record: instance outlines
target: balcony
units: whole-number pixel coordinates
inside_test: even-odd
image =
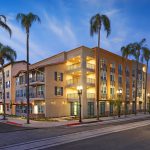
[[[118,74],[121,75],[123,74],[123,71],[122,70],[118,70]]]
[[[67,71],[72,71],[77,70],[81,68],[81,63],[75,63],[77,64],[68,65],[67,67]]]
[[[121,87],[123,86],[123,83],[122,82],[118,82],[118,86]]]
[[[111,94],[110,97],[111,101],[113,99],[115,99],[115,94]]]
[[[79,97],[77,93],[71,93],[67,94],[67,99],[70,101],[74,101],[79,99]],[[95,99],[95,93],[87,93],[87,99],[91,99],[89,100],[93,99],[91,100]]]
[[[129,71],[126,71],[126,76],[129,77],[130,75]]]
[[[101,98],[103,99],[107,99],[107,94],[102,92],[101,93]]]
[[[102,71],[107,71],[107,65],[106,64],[102,64],[100,68]]]
[[[67,94],[67,99],[71,101],[78,100],[79,98],[78,94],[76,93],[71,93]]]
[[[95,79],[91,78],[87,78],[87,84],[93,86],[95,86]]]
[[[101,82],[103,85],[107,85],[107,80],[103,78],[101,78]]]
[[[40,85],[44,84],[44,76],[40,76],[42,77],[33,78],[35,77],[29,79],[30,85],[36,85],[34,84],[38,85],[36,84]]]
[[[86,67],[89,71],[95,71],[95,65],[90,63],[88,63],[87,62]]]
[[[30,93],[30,99],[33,100],[31,99],[38,100],[44,100],[44,91],[38,91],[36,95],[36,93]]]
[[[115,81],[110,81],[110,85],[111,85],[115,86]]]
[[[87,99],[95,99],[95,93],[87,93]]]
[[[70,79],[66,81],[67,88],[68,87],[73,86],[77,86],[79,83],[79,79]]]
[[[110,67],[110,72],[115,73],[115,68]]]

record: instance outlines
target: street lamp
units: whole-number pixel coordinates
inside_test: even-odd
[[[117,103],[118,106],[118,110],[119,108],[118,113],[118,117],[120,117],[120,110],[121,112],[120,107],[120,101],[122,94],[122,90],[120,89],[121,90],[117,90],[117,92],[116,92],[119,99],[118,104]]]
[[[147,94],[147,95],[149,102],[149,115],[150,113],[150,93]]]
[[[79,122],[81,123],[82,122],[81,111],[81,97],[83,88],[80,84],[80,86],[77,86],[77,88],[79,99],[79,107],[80,111],[79,116]]]

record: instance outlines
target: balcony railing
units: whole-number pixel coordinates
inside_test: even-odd
[[[87,83],[90,84],[95,84],[95,79],[91,78],[87,78]]]
[[[87,99],[94,99],[95,97],[95,93],[87,93]]]
[[[29,79],[30,83],[35,82],[44,82],[44,77],[40,76],[42,77],[32,78]]]
[[[68,65],[67,68],[68,71],[77,69],[81,68],[81,63],[77,63],[77,64]]]
[[[36,95],[36,93],[30,93],[30,98],[44,98],[44,92],[42,91],[38,91]]]
[[[118,70],[118,74],[121,75],[123,74],[123,71],[122,70]]]
[[[107,84],[107,80],[103,78],[101,78],[101,83],[103,84]]]
[[[68,86],[73,85],[79,84],[79,80],[77,79],[69,79],[68,81],[67,79],[67,84]]]
[[[110,85],[115,85],[115,81],[110,81]]]
[[[126,75],[128,78],[130,74],[129,71],[126,71]]]
[[[115,68],[110,67],[110,72],[115,73]]]
[[[87,69],[90,69],[94,70],[95,69],[95,65],[93,64],[87,63],[86,65]]]
[[[107,71],[107,65],[106,64],[102,64],[100,68],[101,70],[106,71]]]
[[[104,98],[107,99],[107,94],[102,92],[101,93],[101,98],[104,99]]]
[[[68,95],[67,93],[67,98],[70,99],[79,99],[79,97],[77,93],[69,93]],[[87,93],[87,99],[94,99],[95,97],[95,93]]]
[[[77,93],[69,93],[71,94],[67,94],[67,98],[70,99],[78,99],[79,97]]]

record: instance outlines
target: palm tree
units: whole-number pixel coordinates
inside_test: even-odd
[[[124,60],[125,64],[125,75],[126,73],[127,65],[127,61],[130,54],[131,56],[131,44],[129,44],[126,46],[121,47],[121,49],[122,57],[123,57],[125,61]],[[125,116],[127,113],[127,104],[126,95],[125,98]]]
[[[150,59],[150,49],[146,47],[143,48],[142,60],[143,62],[143,58],[146,62],[146,72],[145,85],[145,89],[144,102],[145,100],[144,104],[145,102],[144,108],[144,112],[146,115],[146,105],[147,91],[147,78],[148,72],[148,68],[149,64],[148,66]],[[149,105],[150,105],[150,104],[149,103]]]
[[[11,38],[11,36],[12,32],[10,28],[6,23],[6,17],[4,15],[0,15],[0,26],[6,30],[6,32],[7,30]]]
[[[105,30],[107,33],[107,38],[110,35],[111,31],[110,21],[108,17],[105,15],[101,14],[97,14],[93,16],[90,20],[90,35],[93,36],[95,35],[93,34],[98,34],[98,47],[95,53],[96,57],[96,81],[97,79],[96,84],[96,92],[97,108],[97,120],[99,120],[99,84],[100,78],[99,74],[101,73],[99,73],[100,69],[99,71],[100,61],[100,33],[102,25],[103,25]]]
[[[30,108],[29,99],[29,39],[30,29],[34,21],[35,22],[39,22],[39,23],[41,22],[39,17],[36,15],[30,12],[31,13],[25,14],[21,13],[17,14],[17,18],[16,16],[17,21],[20,21],[23,28],[25,29],[26,33],[26,44],[27,58],[26,57],[27,61],[27,124],[31,123],[29,121]]]
[[[138,92],[137,88],[138,84],[138,79],[139,65],[139,61],[141,53],[141,49],[142,51],[144,47],[144,43],[146,42],[146,39],[142,39],[140,42],[136,42],[131,44],[132,50],[131,49],[132,53],[132,54],[135,58],[136,62],[136,83],[135,87],[136,85],[135,89],[136,87],[135,92],[135,116],[137,112],[136,111],[137,106],[136,108],[137,102],[137,90]]]
[[[0,63],[2,72],[3,86],[3,117],[4,121],[6,119],[6,115],[5,102],[5,78],[4,67],[5,59],[8,63],[8,61],[12,63],[16,58],[17,57],[16,53],[12,48],[8,46],[3,46],[0,42]]]

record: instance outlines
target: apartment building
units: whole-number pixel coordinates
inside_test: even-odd
[[[80,85],[83,87],[81,99],[82,103],[82,117],[91,117],[96,115],[96,90],[95,86],[96,80],[95,69],[95,52],[97,48],[90,48],[83,46],[66,52],[63,52],[38,62],[30,65],[30,113],[34,115],[50,117],[77,116],[79,113],[79,104],[77,90],[77,86]],[[112,115],[114,111],[114,107],[112,101],[118,99],[117,90],[122,90],[123,92],[121,98],[122,104],[121,109],[124,110],[126,101],[127,107],[128,112],[135,112],[134,108],[135,104],[134,100],[135,98],[136,62],[129,59],[126,64],[125,61],[122,57],[105,50],[101,48],[100,53],[100,89],[99,93],[100,115],[105,116]],[[19,115],[26,114],[26,69],[22,69],[15,75],[16,85],[15,89],[16,91],[16,97],[15,101],[16,105],[16,114]],[[145,73],[144,65],[140,64],[139,70],[138,83],[138,92],[137,109],[142,112],[143,106],[143,100]]]
[[[6,106],[6,114],[15,114],[15,85],[16,79],[14,77],[16,73],[20,71],[20,69],[26,68],[26,62],[24,61],[18,61],[16,62],[12,63],[14,64],[9,63],[4,66],[5,78],[5,90]],[[3,113],[3,97],[2,99],[3,87],[2,73],[0,70],[0,114]]]

